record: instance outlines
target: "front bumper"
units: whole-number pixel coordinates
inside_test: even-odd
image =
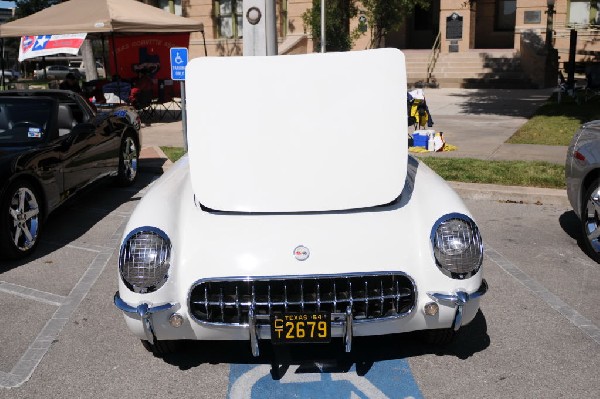
[[[471,293],[463,291],[457,291],[452,293],[436,292],[427,292],[428,296],[437,303],[456,308],[451,328],[458,331],[462,325],[463,317],[463,310],[466,304],[483,296],[488,291],[488,285],[484,278],[478,289]],[[139,316],[142,322],[145,336],[150,343],[154,343],[156,339],[155,330],[153,325],[152,316],[157,313],[172,310],[178,307],[178,304],[171,303],[150,307],[146,302],[135,307],[125,303],[117,292],[114,297],[114,303],[117,308],[126,313]],[[247,326],[239,326],[238,328],[247,329],[253,356],[259,356],[259,349],[258,345],[259,339],[270,339],[270,315],[258,315],[251,309],[249,316],[249,322]],[[332,336],[342,336],[346,352],[351,351],[354,332],[352,310],[349,305],[344,313],[332,313]],[[375,318],[372,322],[382,322]],[[361,320],[368,323],[372,320]]]
[[[116,292],[114,296],[114,303],[117,308],[124,312],[132,314],[137,314],[141,319],[146,337],[149,342],[153,344],[156,338],[152,321],[152,315],[156,313],[167,311],[174,308],[177,305],[169,303],[158,306],[152,307],[145,303],[143,303],[135,307],[129,305],[120,298],[119,292]]]

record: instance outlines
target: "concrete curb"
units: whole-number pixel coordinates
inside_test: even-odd
[[[491,200],[503,202],[512,202],[545,205],[553,205],[569,207],[571,206],[568,200],[566,190],[562,189],[555,189],[531,187],[507,186],[488,184],[481,184],[457,182],[449,182],[450,186],[464,199],[483,200]]]
[[[139,163],[140,161],[140,170],[144,172],[154,173],[158,174],[162,174],[168,170],[173,163],[173,162],[169,160],[165,153],[157,146],[153,146],[149,147],[144,147],[140,152]]]

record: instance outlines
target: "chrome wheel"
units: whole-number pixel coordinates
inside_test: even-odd
[[[33,191],[27,187],[19,187],[14,193],[9,203],[9,222],[10,238],[16,249],[22,252],[26,252],[35,245],[39,231],[39,221],[40,213],[38,203],[35,195]]]
[[[600,253],[600,187],[596,185],[592,185],[593,189],[589,190],[585,200],[585,204],[583,216],[583,224],[585,237],[590,249],[596,253]]]
[[[137,177],[139,154],[136,140],[129,134],[123,138],[119,157],[119,166],[117,179],[117,183],[120,185],[127,186],[133,184]]]
[[[137,148],[135,142],[130,136],[125,138],[122,154],[123,160],[123,171],[127,180],[130,181],[134,181],[137,174],[138,160],[138,155]]]

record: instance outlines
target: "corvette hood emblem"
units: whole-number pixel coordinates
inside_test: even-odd
[[[294,256],[297,260],[302,261],[306,260],[310,256],[310,252],[308,248],[302,245],[298,245],[294,250]]]

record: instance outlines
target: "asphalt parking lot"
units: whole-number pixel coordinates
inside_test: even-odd
[[[117,250],[124,226],[139,199],[157,175],[142,173],[135,187],[120,190],[107,182],[77,197],[50,218],[36,255],[26,261],[0,264],[0,398],[77,397],[111,398],[166,397],[195,398],[244,397],[393,398],[450,397],[483,398],[512,397],[557,397],[586,398],[600,396],[597,374],[600,363],[600,312],[595,304],[600,303],[600,267],[580,251],[575,216],[565,204],[520,203],[510,200],[465,200],[481,226],[486,248],[483,272],[491,287],[474,322],[464,328],[454,343],[445,348],[426,346],[413,334],[400,334],[381,338],[357,339],[352,353],[346,356],[341,346],[293,348],[288,352],[273,352],[267,343],[262,343],[261,358],[252,358],[248,343],[187,344],[182,353],[162,359],[151,356],[127,329],[120,314],[111,302],[117,287]],[[282,366],[274,370],[270,364],[275,357]]]

